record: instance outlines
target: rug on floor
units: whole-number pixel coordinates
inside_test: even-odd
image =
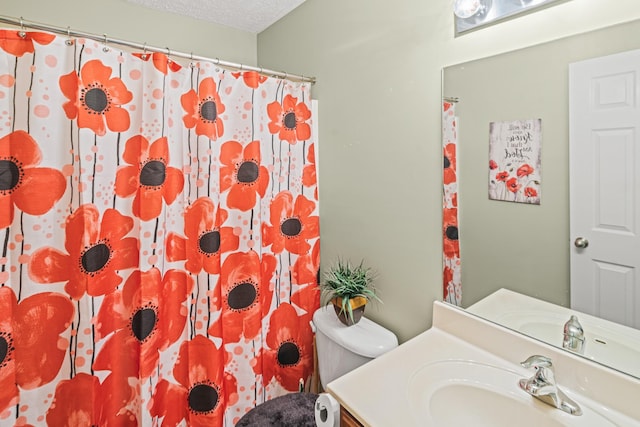
[[[319,395],[312,393],[290,393],[265,402],[257,406],[242,417],[236,425],[236,427],[316,427],[315,421],[314,406]]]

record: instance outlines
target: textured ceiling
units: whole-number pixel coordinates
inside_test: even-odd
[[[171,13],[179,14],[254,33],[258,33],[265,29],[304,2],[306,0],[127,0],[132,3]]]

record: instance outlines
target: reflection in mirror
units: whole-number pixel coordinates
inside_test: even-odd
[[[567,349],[590,359],[640,378],[640,330],[625,326],[583,313],[543,301],[505,289],[500,289],[467,308],[469,312],[552,345]],[[570,328],[572,320],[579,323],[584,334],[580,346],[570,348],[570,341],[564,338],[572,338]]]
[[[468,307],[500,289],[504,288],[565,308],[570,306],[570,251],[573,247],[569,229],[569,86],[568,71],[570,63],[640,48],[640,20],[618,25],[483,59],[446,67],[443,73],[443,96],[460,98],[456,108],[458,131],[457,160],[459,215],[459,232],[462,266],[462,307]],[[541,118],[542,124],[541,200],[540,206],[492,200],[488,199],[489,122]],[[562,346],[562,337],[552,344]]]

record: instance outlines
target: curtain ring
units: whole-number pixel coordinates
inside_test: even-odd
[[[65,42],[66,45],[68,46],[72,46],[74,42],[72,39],[71,34],[70,28],[68,25],[67,30],[67,39]]]
[[[170,59],[171,53],[171,51],[169,47],[166,47],[167,51],[167,60],[170,64],[172,62],[171,57]]]
[[[18,31],[18,36],[21,38],[25,38],[26,36],[26,32],[23,30],[25,30],[23,17],[20,17],[20,31]]]
[[[110,50],[107,44],[108,42],[107,34],[105,33],[103,34],[104,38],[104,42],[103,52],[108,52]]]
[[[243,66],[245,65],[241,64],[240,63],[240,67],[239,68],[241,73],[243,70]]]
[[[147,42],[144,42],[143,47],[143,52],[141,56],[142,59],[145,60],[147,59]]]

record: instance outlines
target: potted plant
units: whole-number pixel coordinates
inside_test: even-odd
[[[321,302],[323,306],[331,302],[341,322],[348,326],[355,324],[359,321],[363,314],[365,305],[372,300],[376,300],[381,302],[380,298],[376,295],[373,283],[376,275],[372,269],[364,265],[364,260],[357,265],[353,265],[348,261],[339,259],[334,265],[328,268],[324,275],[324,282],[319,284],[321,292]]]

